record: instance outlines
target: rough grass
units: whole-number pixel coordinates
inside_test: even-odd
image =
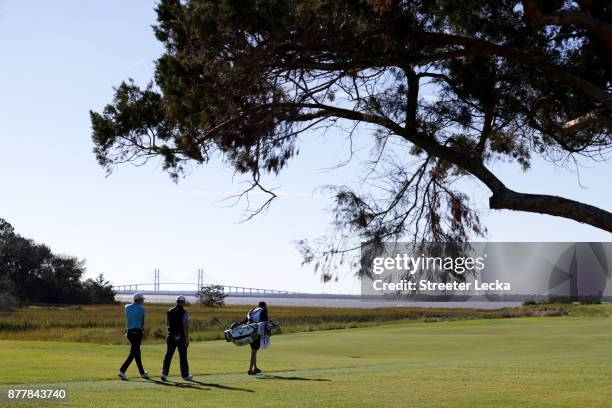
[[[181,382],[175,360],[171,370],[171,383],[136,379],[136,367],[131,367],[127,374],[135,378],[128,382],[119,381],[114,375],[128,350],[127,346],[30,341],[0,341],[0,359],[3,365],[0,388],[38,387],[49,388],[61,387],[69,389],[70,397],[68,403],[48,406],[79,407],[268,407],[272,408],[301,407],[317,408],[490,407],[609,407],[612,400],[612,322],[608,305],[574,309],[580,316],[545,317],[502,319],[443,321],[432,324],[418,320],[356,329],[274,335],[270,349],[260,351],[259,361],[266,374],[256,377],[246,376],[249,347],[240,348],[221,341],[194,342],[189,348],[191,368],[197,382]],[[159,374],[164,345],[147,343],[143,347],[144,366],[153,374]],[[0,406],[42,406],[38,403],[16,404],[0,402]]]
[[[607,305],[590,305],[580,306],[547,304],[495,310],[428,308],[396,308],[358,309],[296,307],[270,307],[271,318],[280,324],[284,333],[315,331],[374,326],[390,322],[404,321],[419,322],[437,322],[442,321],[537,316],[553,316],[570,314],[584,316],[599,315],[606,316],[612,313],[612,309]],[[70,306],[63,307],[53,306],[33,306],[22,308],[10,313],[0,313],[0,339],[23,340],[50,340],[74,342],[85,342],[101,344],[123,344],[124,322],[122,304],[112,305]],[[223,332],[231,322],[244,319],[248,307],[235,305],[215,308],[208,308],[195,305],[188,307],[191,318],[191,336],[194,341],[222,339]],[[165,314],[168,304],[146,304],[147,316],[145,331],[145,338],[148,343],[163,343],[165,338]]]

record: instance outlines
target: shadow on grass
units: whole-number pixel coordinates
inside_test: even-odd
[[[198,390],[210,390],[210,388],[202,387],[188,383],[169,381],[164,381],[153,379],[149,379],[144,381],[154,383],[160,385],[172,387],[191,389]],[[204,384],[199,383],[197,384],[205,385],[207,384]]]
[[[221,384],[213,383],[207,383],[201,382],[193,379],[188,381],[198,384],[203,386],[220,389],[234,391],[240,391],[254,393],[255,391],[250,389],[235,387],[226,386]]]
[[[277,380],[300,381],[316,381],[323,382],[331,381],[333,380],[318,378],[310,378],[294,376],[284,376],[265,374],[260,374],[255,377],[256,379],[271,380]]]

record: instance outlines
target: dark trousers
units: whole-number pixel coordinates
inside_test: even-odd
[[[182,336],[167,336],[167,350],[165,355],[163,364],[162,373],[167,376],[169,373],[171,363],[174,353],[177,348],[179,353],[181,374],[183,378],[189,376],[189,369],[187,357],[187,348],[185,340]]]
[[[141,375],[145,373],[142,363],[141,358],[141,353],[140,348],[142,340],[143,334],[142,330],[128,330],[127,337],[131,345],[130,351],[129,355],[120,369],[121,372],[125,373],[132,361],[135,359],[139,371]]]

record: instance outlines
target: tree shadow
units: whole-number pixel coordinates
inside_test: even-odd
[[[265,374],[260,374],[255,377],[256,379],[271,380],[277,380],[300,381],[316,381],[323,382],[332,381],[332,380],[320,378],[310,378],[294,376],[284,376]]]
[[[147,382],[151,382],[160,385],[172,387],[191,389],[198,390],[210,390],[210,388],[202,387],[194,385],[189,383],[178,382],[167,380],[169,381],[164,381],[148,378],[150,379],[144,380]],[[197,383],[201,385],[207,385],[205,384]]]
[[[192,379],[193,380],[187,380],[189,381],[203,386],[221,389],[233,391],[240,391],[254,393],[255,391],[250,389],[235,387],[228,386],[220,384],[214,383],[206,383]]]

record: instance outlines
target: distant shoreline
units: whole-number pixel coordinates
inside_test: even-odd
[[[489,302],[483,301],[447,302],[418,302],[420,301],[408,302],[364,300],[356,298],[321,298],[265,297],[265,301],[272,306],[322,307],[339,308],[361,308],[366,309],[388,307],[411,307],[434,308],[468,308],[488,310],[498,309],[510,307],[519,307],[523,303],[519,301],[509,301]],[[263,298],[255,296],[227,296],[226,303],[230,305],[250,305],[255,304]],[[173,303],[177,296],[170,295],[146,295],[148,301],[156,303]],[[131,295],[122,295],[116,295],[116,300],[126,302],[131,300]],[[187,296],[188,302],[195,302],[195,296]]]

